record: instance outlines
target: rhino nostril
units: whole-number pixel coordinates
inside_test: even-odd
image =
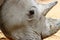
[[[30,10],[29,13],[30,15],[34,15],[34,10]]]

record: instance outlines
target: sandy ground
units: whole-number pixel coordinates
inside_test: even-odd
[[[46,17],[56,18],[60,18],[60,0],[58,0],[58,4],[54,7],[53,7],[51,11],[50,10]],[[58,32],[50,37],[49,37],[43,40],[60,40],[60,31],[58,31]],[[2,34],[4,33],[0,32],[0,37],[1,39],[0,40],[9,40]],[[52,1],[52,0],[40,0],[37,2],[40,2],[41,4],[41,1],[42,1],[42,3],[47,3],[48,2]]]

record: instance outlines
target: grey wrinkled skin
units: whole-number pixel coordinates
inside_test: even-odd
[[[57,21],[57,18],[55,22],[52,22],[50,23],[50,20],[45,17],[48,12],[51,8],[57,4],[57,1],[52,2],[47,4],[38,4],[35,2],[35,0],[4,0],[0,3],[1,4],[1,9],[0,9],[0,25],[1,27],[0,28],[7,38],[9,38],[10,40],[43,40],[44,38],[47,38],[49,36],[57,32],[60,26],[59,23],[60,21]],[[54,25],[52,23],[55,23]],[[52,21],[53,19],[51,19]],[[55,23],[56,21],[57,23]],[[56,24],[57,26],[55,26]],[[51,24],[52,24],[52,25]],[[58,24],[58,25],[57,25]],[[51,25],[51,26],[50,25]],[[59,26],[58,25],[59,25]],[[54,27],[53,26],[54,26]],[[56,31],[55,31],[56,30]]]

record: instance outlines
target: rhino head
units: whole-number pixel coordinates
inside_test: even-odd
[[[28,40],[26,39],[31,40],[29,39],[34,40],[41,40],[41,35],[37,36],[36,34],[38,33],[41,34],[42,30],[44,27],[43,25],[46,25],[44,24],[45,20],[45,17],[47,13],[51,8],[57,4],[57,1],[52,2],[47,4],[38,4],[34,1],[36,0],[1,0],[2,2],[0,4],[1,6],[2,4],[1,9],[1,15],[0,13],[1,17],[1,22],[2,20],[1,25],[1,29],[5,35],[6,36],[11,38],[15,40]],[[3,25],[2,26],[2,24],[3,24]]]

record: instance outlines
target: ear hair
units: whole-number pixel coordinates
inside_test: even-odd
[[[4,0],[0,0],[0,6],[3,4]]]

